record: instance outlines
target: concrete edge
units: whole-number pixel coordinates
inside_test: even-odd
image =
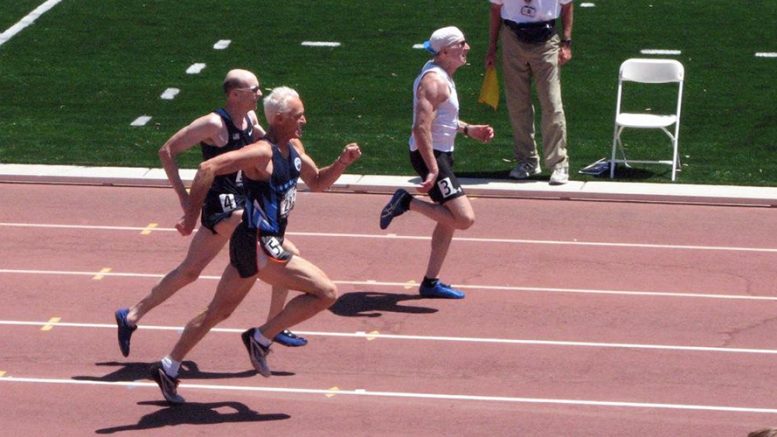
[[[521,181],[460,178],[465,190],[469,195],[509,198],[522,198],[658,202],[777,206],[777,187],[723,186],[699,185],[671,183],[662,184],[596,181],[572,181],[562,186],[551,186],[545,181]],[[0,164],[0,182],[15,183],[66,184],[169,187],[164,169],[158,168],[96,167],[47,165]],[[399,188],[414,189],[418,183],[418,177],[398,176],[384,176],[345,174],[332,186],[331,191],[348,192],[390,193]],[[186,169],[181,171],[182,180],[189,185],[194,176],[196,170]]]

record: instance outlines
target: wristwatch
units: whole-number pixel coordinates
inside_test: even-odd
[[[572,43],[572,40],[570,39],[562,39],[560,42],[560,43],[563,47],[564,45],[570,47],[571,47]]]

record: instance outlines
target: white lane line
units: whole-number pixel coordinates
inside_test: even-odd
[[[32,11],[16,23],[0,34],[0,46],[9,40],[21,31],[35,22],[38,18],[62,1],[60,0],[47,0]]]
[[[167,88],[160,96],[161,99],[168,100],[172,100],[179,94],[180,90],[181,89],[175,88]]]
[[[213,49],[218,50],[224,50],[229,47],[230,43],[231,45],[231,40],[219,40],[213,45]]]
[[[300,44],[303,46],[310,47],[337,47],[342,46],[340,42],[315,41],[304,41]]]
[[[143,115],[144,116],[140,116],[133,121],[130,125],[133,126],[138,127],[145,126],[152,118],[151,116]]]
[[[641,49],[641,54],[652,55],[680,55],[682,51],[678,50],[674,50],[656,49],[643,49],[642,51]]]
[[[451,284],[456,287],[471,290],[484,290],[514,292],[553,293],[585,294],[652,297],[687,298],[727,300],[762,301],[777,302],[777,297],[771,296],[738,295],[682,292],[619,290],[572,288],[542,287],[508,286],[497,286],[477,284]],[[0,269],[0,274],[45,275],[78,276],[94,276],[95,272],[77,271],[23,269]],[[384,282],[372,280],[355,281],[333,280],[336,285],[347,285],[363,287],[387,287],[408,289],[408,282]],[[152,278],[156,279],[163,278],[163,274],[116,272],[112,272],[102,274],[107,277]],[[219,280],[220,276],[202,275],[199,279],[210,280]]]
[[[621,343],[548,340],[532,339],[518,339],[436,336],[405,335],[358,331],[353,333],[345,332],[305,331],[295,329],[295,333],[302,335],[311,336],[366,339],[372,341],[378,339],[411,341],[452,342],[487,344],[499,344],[531,346],[573,347],[615,349],[654,350],[682,352],[698,352],[763,355],[777,355],[777,349],[736,348],[707,346]],[[49,325],[59,328],[67,327],[72,328],[94,328],[116,330],[116,324],[82,323],[42,321],[22,321],[0,320],[0,326],[45,326]],[[139,325],[140,330],[171,331],[179,332],[184,328],[180,326],[169,326]],[[236,334],[242,333],[244,329],[215,327],[210,332]]]
[[[186,71],[187,74],[199,74],[206,66],[206,64],[202,63],[195,63],[188,67]]]
[[[724,246],[679,245],[665,244],[631,243],[576,241],[511,239],[497,238],[454,237],[454,241],[481,243],[554,245],[577,246],[633,248],[687,250],[721,251],[768,253],[777,253],[777,248],[768,248]],[[317,232],[287,232],[287,235],[306,237],[383,239],[412,240],[430,241],[431,237],[427,236],[414,236],[390,234],[325,233]],[[37,228],[99,230],[128,230],[133,231],[146,229],[141,227],[99,226],[56,224],[36,224],[0,222],[0,227],[22,227]],[[156,228],[155,231],[175,232],[175,228]]]
[[[757,52],[756,54],[755,52],[755,57],[770,58],[777,58],[777,52]]]
[[[365,389],[347,390],[316,389],[300,388],[220,385],[210,384],[194,384],[182,383],[178,388],[189,389],[273,393],[290,394],[329,395],[334,394],[338,395],[382,397],[397,398],[489,402],[537,404],[619,408],[629,408],[702,411],[736,413],[777,414],[777,409],[771,408],[727,406],[711,405],[679,404],[647,402],[631,402],[573,399],[561,399],[457,394],[406,392],[370,391]],[[118,382],[66,379],[4,376],[0,382],[11,383],[24,383],[109,386],[158,389],[156,384],[148,382]]]

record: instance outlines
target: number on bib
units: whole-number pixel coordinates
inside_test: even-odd
[[[450,178],[443,178],[445,179],[440,179],[437,183],[439,189],[443,197],[446,198],[458,193],[460,190],[460,188],[455,188],[451,182]]]
[[[281,217],[287,217],[291,211],[294,207],[296,199],[296,188],[291,188],[285,193],[284,197],[281,202],[280,209],[280,213]]]
[[[220,194],[219,197],[223,213],[224,212],[229,212],[234,210],[238,207],[235,199],[234,194]]]

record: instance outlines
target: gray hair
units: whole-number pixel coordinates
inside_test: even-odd
[[[300,98],[298,94],[293,88],[282,86],[273,89],[265,98],[263,102],[264,112],[268,123],[271,123],[276,114],[288,111],[290,102],[291,100]]]

